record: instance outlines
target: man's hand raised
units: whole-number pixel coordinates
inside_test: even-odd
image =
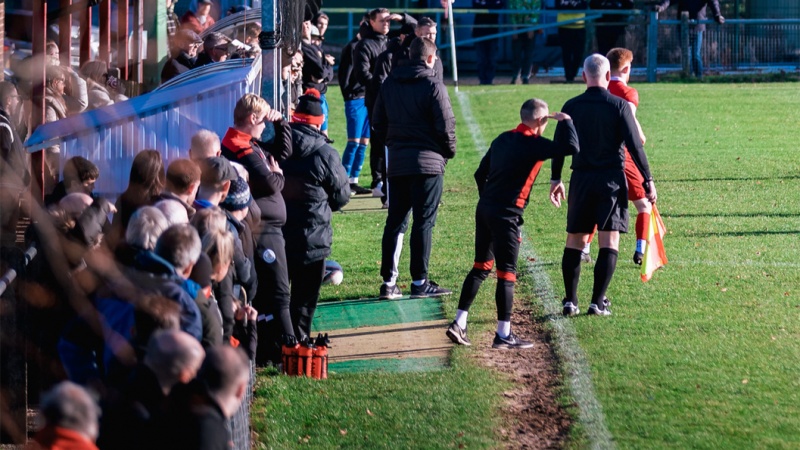
[[[277,122],[283,119],[281,112],[275,109],[270,109],[267,113],[264,119],[264,122]]]
[[[571,120],[571,118],[568,114],[561,112],[557,112],[547,116],[557,121],[567,120]]]

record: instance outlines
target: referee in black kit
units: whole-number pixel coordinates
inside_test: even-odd
[[[627,146],[633,160],[643,177],[648,200],[655,204],[657,194],[634,117],[626,101],[609,93],[607,89],[610,81],[610,63],[603,55],[594,54],[584,59],[583,76],[587,89],[584,93],[570,100],[563,106],[562,111],[572,117],[579,138],[580,150],[572,159],[567,219],[567,238],[562,260],[562,270],[566,294],[563,303],[563,314],[568,317],[579,313],[577,293],[580,275],[581,253],[594,227],[598,226],[600,251],[595,265],[592,299],[587,314],[606,316],[611,314],[606,292],[614,273],[618,254],[620,232],[626,233],[628,227],[627,184],[624,172],[625,151],[623,144]],[[565,188],[560,179],[564,161],[563,157],[553,158],[550,195],[551,202],[558,208],[565,197]]]

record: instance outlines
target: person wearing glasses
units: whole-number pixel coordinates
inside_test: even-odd
[[[217,32],[213,32],[203,38],[203,50],[198,56],[194,67],[199,67],[213,63],[226,61],[230,55],[229,45],[231,41],[228,37],[221,33]]]

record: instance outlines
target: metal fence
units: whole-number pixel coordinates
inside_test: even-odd
[[[200,70],[182,74],[182,82],[126,101],[89,111],[38,127],[25,144],[29,153],[55,145],[60,145],[62,163],[72,156],[83,156],[98,165],[101,175],[96,184],[95,192],[108,197],[114,197],[126,189],[133,159],[142,149],[154,149],[160,151],[166,166],[173,159],[186,157],[192,135],[201,129],[209,129],[222,136],[232,122],[234,104],[246,93],[259,93],[261,88],[261,58],[241,59],[214,64]]]
[[[779,19],[729,19],[723,26],[707,20],[702,47],[704,65],[707,70],[722,72],[753,69],[772,70],[800,70],[800,18],[783,18]],[[586,14],[585,21],[586,35],[585,54],[597,51],[596,32],[601,28],[620,24],[625,25],[625,34],[618,44],[634,51],[634,67],[647,68],[649,81],[655,81],[656,74],[681,70],[682,56],[686,51],[680,40],[682,26],[694,27],[698,22],[690,21],[684,26],[680,20],[660,18],[655,12],[638,10],[602,11],[568,11]],[[558,10],[498,10],[453,9],[453,16],[460,71],[467,70],[474,61],[473,44],[483,39],[499,39],[498,58],[501,65],[511,61],[511,35],[538,30],[553,38],[548,40],[557,47],[557,27],[568,22],[557,22]],[[358,32],[358,21],[364,11],[359,9],[333,8],[325,11],[332,17],[326,45],[330,51],[339,49]],[[480,13],[501,15],[497,33],[491,36],[477,39],[472,37],[474,15]],[[440,49],[450,48],[450,43],[444,28],[444,9],[410,9],[409,13],[428,16],[441,24],[436,43]],[[613,14],[621,18],[620,22],[600,22],[596,20],[605,14]],[[510,16],[528,16],[527,23],[511,24]],[[448,64],[448,52],[441,51],[441,55],[446,68]],[[542,47],[535,51],[552,51],[553,45],[548,48]],[[554,65],[561,67],[560,58]]]

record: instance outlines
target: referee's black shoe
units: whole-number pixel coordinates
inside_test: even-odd
[[[595,303],[590,304],[587,314],[589,315],[608,316],[612,315],[611,311],[608,309],[611,303],[607,298],[603,298],[601,306]]]
[[[499,349],[525,349],[533,347],[533,343],[529,341],[520,338],[512,332],[506,338],[502,338],[496,333],[493,341],[492,348]]]
[[[418,298],[437,297],[450,294],[453,292],[451,290],[445,289],[438,286],[434,281],[426,280],[423,284],[419,286],[412,284],[411,287],[411,298]]]
[[[578,305],[566,300],[566,297],[563,302],[563,306],[562,313],[565,316],[574,316],[579,314],[580,312]]]

